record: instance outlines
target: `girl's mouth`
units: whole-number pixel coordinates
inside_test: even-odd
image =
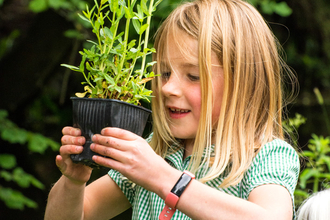
[[[189,110],[181,109],[169,108],[172,113],[185,113],[189,112]]]
[[[169,108],[169,113],[170,117],[175,119],[176,118],[180,118],[184,117],[190,112],[192,111],[185,109],[183,109]]]

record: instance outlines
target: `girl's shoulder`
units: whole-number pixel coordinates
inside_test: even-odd
[[[251,165],[245,174],[241,182],[241,188],[242,198],[247,199],[251,191],[255,188],[261,185],[268,184],[277,184],[285,187],[289,192],[291,196],[294,205],[294,192],[297,182],[299,175],[300,167],[300,163],[298,154],[294,148],[290,144],[283,140],[276,139],[263,145],[253,160]]]
[[[250,182],[254,182],[255,186],[263,182],[266,183],[278,183],[282,185],[286,186],[291,185],[291,191],[294,190],[295,184],[291,184],[297,181],[299,175],[300,167],[300,163],[298,154],[294,148],[290,144],[283,140],[277,139],[272,141],[265,144],[259,151],[253,160],[242,181]]]
[[[295,158],[299,161],[299,157],[296,150],[287,142],[283,140],[279,139],[274,139],[274,140],[263,145],[256,155],[254,159],[254,161],[258,160],[263,159],[266,157],[273,156],[279,156],[282,158]]]

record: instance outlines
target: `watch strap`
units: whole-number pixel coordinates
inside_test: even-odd
[[[162,220],[167,220],[171,219],[176,210],[176,205],[180,197],[185,189],[191,181],[192,179],[196,179],[194,175],[188,171],[184,171],[182,175],[181,175],[179,179],[165,199],[165,206],[161,213],[160,214],[159,219]]]
[[[161,213],[160,212],[159,220],[170,220],[174,214],[176,210],[177,209],[173,209],[167,205],[165,205],[165,206]]]

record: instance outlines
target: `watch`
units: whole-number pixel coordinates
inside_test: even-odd
[[[171,218],[176,210],[176,205],[180,197],[192,179],[196,179],[195,178],[194,174],[193,174],[188,171],[184,171],[181,176],[176,183],[167,196],[165,200],[165,206],[164,208],[160,214],[159,219],[162,220],[171,219]]]

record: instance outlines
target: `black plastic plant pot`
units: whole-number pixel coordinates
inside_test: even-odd
[[[80,129],[83,135],[86,139],[83,152],[80,154],[72,154],[71,156],[72,162],[79,163],[95,168],[95,167],[99,168],[99,165],[92,161],[92,156],[98,154],[90,150],[91,141],[93,134],[100,134],[101,130],[106,127],[118,127],[132,132],[140,136],[142,136],[144,130],[150,114],[151,114],[151,110],[121,101],[110,99],[83,98],[73,97],[71,98],[73,105],[73,126]]]

